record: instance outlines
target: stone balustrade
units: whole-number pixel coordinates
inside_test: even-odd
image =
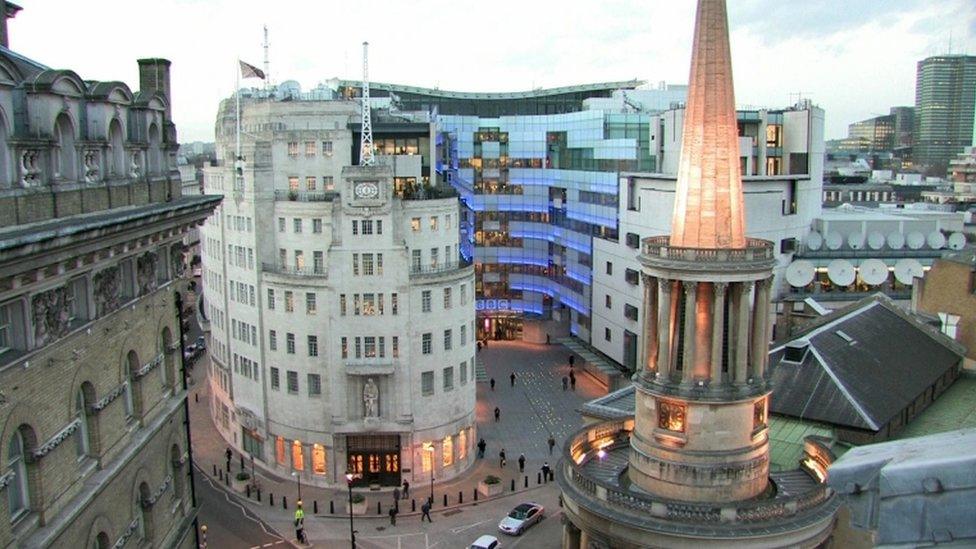
[[[772,242],[760,239],[746,238],[746,247],[725,249],[713,248],[695,248],[670,246],[670,236],[656,236],[643,239],[642,244],[642,255],[649,259],[660,259],[664,260],[712,264],[719,263],[732,263],[766,261],[774,260],[774,251]]]

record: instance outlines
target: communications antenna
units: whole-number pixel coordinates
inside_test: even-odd
[[[264,86],[267,90],[271,83],[270,72],[269,50],[268,31],[267,25],[263,25],[263,29],[264,43],[263,41],[264,58],[263,62],[264,74]]]
[[[369,82],[368,77],[368,42],[363,41],[363,70],[362,93],[362,110],[360,156],[359,164],[362,166],[368,166],[372,165],[374,161],[373,148],[373,140],[371,122]]]

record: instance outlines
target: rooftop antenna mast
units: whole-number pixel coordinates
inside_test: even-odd
[[[371,122],[369,82],[368,77],[368,42],[363,41],[363,70],[362,93],[362,106],[361,137],[359,165],[364,166],[368,166],[372,165],[374,161],[373,146],[373,140]]]
[[[268,28],[265,24],[263,30],[264,41],[263,44],[264,56],[263,65],[265,77],[264,80],[264,86],[266,91],[271,83],[269,66],[270,68],[269,53]]]

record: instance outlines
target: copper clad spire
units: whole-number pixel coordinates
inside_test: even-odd
[[[743,200],[729,35],[725,0],[698,0],[689,82],[670,242],[671,246],[700,248],[745,248]]]

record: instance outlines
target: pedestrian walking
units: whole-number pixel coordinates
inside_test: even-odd
[[[504,448],[502,448],[499,453],[500,465],[501,469],[505,467],[507,462],[506,459],[506,454]]]
[[[549,450],[549,455],[552,455],[554,447],[556,442],[553,436],[551,435],[550,435],[547,442]]]
[[[567,390],[568,384],[568,378],[567,376],[563,376],[562,379],[562,390],[565,391]]]
[[[544,482],[548,482],[550,477],[551,472],[551,468],[549,467],[548,462],[544,462],[543,466],[540,468],[543,476]]]
[[[495,422],[498,422],[500,418],[500,411],[499,407],[496,406],[494,409],[494,416]]]
[[[227,447],[225,451],[226,465],[226,471],[230,472],[230,468],[232,457],[233,457],[233,453],[230,447]]]
[[[477,341],[476,344],[476,349],[479,353],[481,351],[482,345],[481,341]]]
[[[430,500],[428,498],[424,503],[421,508],[422,512],[421,523],[426,518],[428,522],[432,522],[430,514],[431,506]]]
[[[296,539],[301,543],[307,544],[307,540],[304,529],[304,513],[301,500],[300,499],[297,503],[294,515],[294,523],[296,531]]]
[[[490,387],[491,391],[494,391],[495,385],[495,380],[496,379],[492,378],[490,380]]]
[[[398,513],[397,507],[395,506],[391,506],[388,512],[390,519],[390,525],[392,526],[396,526],[396,517]]]
[[[477,444],[478,450],[478,456],[479,458],[483,458],[485,454],[486,446],[486,442],[482,437]]]
[[[405,499],[409,498],[409,492],[410,484],[408,480],[404,480],[402,484],[403,490],[402,494],[402,498]]]
[[[570,355],[568,358],[568,362],[571,369],[574,365],[575,361],[575,355]]]
[[[576,383],[576,378],[575,374],[571,371],[569,375],[570,383],[572,391],[575,391]]]
[[[401,494],[399,487],[395,487],[393,491],[393,497],[395,502],[398,502],[400,498]]]
[[[515,383],[515,380],[516,376],[514,372],[513,371],[510,375],[510,382],[512,387],[514,387]]]
[[[518,457],[519,472],[522,473],[524,472],[525,461],[525,457],[524,454],[520,454],[519,459]]]

